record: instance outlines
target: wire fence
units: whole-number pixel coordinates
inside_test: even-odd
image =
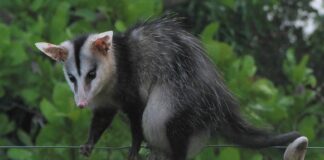
[[[81,147],[82,146],[68,145],[58,145],[56,146],[0,146],[0,149],[39,149],[50,149],[55,148],[68,149],[80,149]],[[203,148],[248,148],[243,146],[237,145],[233,145],[226,144],[222,145],[207,145]],[[109,150],[123,150],[128,149],[131,147],[129,146],[123,146],[119,147],[95,147],[92,149]],[[315,149],[324,150],[324,147],[322,146],[308,146],[307,149]],[[273,146],[271,147],[268,148],[284,149],[288,147],[287,146]],[[148,148],[148,146],[140,146],[143,148]]]

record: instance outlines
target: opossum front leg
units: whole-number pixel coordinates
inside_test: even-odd
[[[90,128],[87,141],[86,144],[82,145],[80,149],[80,153],[88,157],[90,156],[94,146],[97,142],[102,134],[105,130],[111,124],[112,120],[115,115],[117,111],[114,109],[103,108],[99,108],[99,109],[94,110]]]
[[[141,124],[142,120],[142,114],[143,110],[138,107],[135,107],[131,109],[133,110],[125,110],[130,122],[130,126],[132,137],[132,144],[130,149],[129,152],[128,160],[138,160],[139,158],[138,153],[140,149],[142,141],[143,141],[143,133]]]

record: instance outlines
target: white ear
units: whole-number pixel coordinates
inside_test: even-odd
[[[99,39],[103,40],[108,44],[112,43],[113,35],[113,31],[105,31],[107,32],[102,32],[97,34],[93,37],[93,41],[95,41]]]
[[[110,40],[112,40],[113,36],[113,31],[107,31],[105,32],[99,33],[97,36],[97,38],[101,38],[106,36],[110,37]]]
[[[68,50],[63,47],[56,45],[45,42],[38,42],[34,44],[36,45],[35,46],[46,55],[53,59],[57,61],[62,61],[66,60],[68,52],[66,51]]]
[[[92,37],[92,41],[91,48],[93,53],[100,53],[102,55],[106,55],[108,54],[110,49],[111,49],[113,36],[113,31],[106,31],[108,32],[104,32],[96,34]]]

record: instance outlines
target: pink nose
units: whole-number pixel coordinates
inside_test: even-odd
[[[85,100],[80,100],[77,104],[78,107],[83,108],[88,105],[88,102]]]

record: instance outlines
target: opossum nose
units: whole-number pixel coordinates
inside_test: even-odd
[[[82,100],[78,101],[77,105],[79,108],[83,108],[88,105],[88,104],[87,100]]]

